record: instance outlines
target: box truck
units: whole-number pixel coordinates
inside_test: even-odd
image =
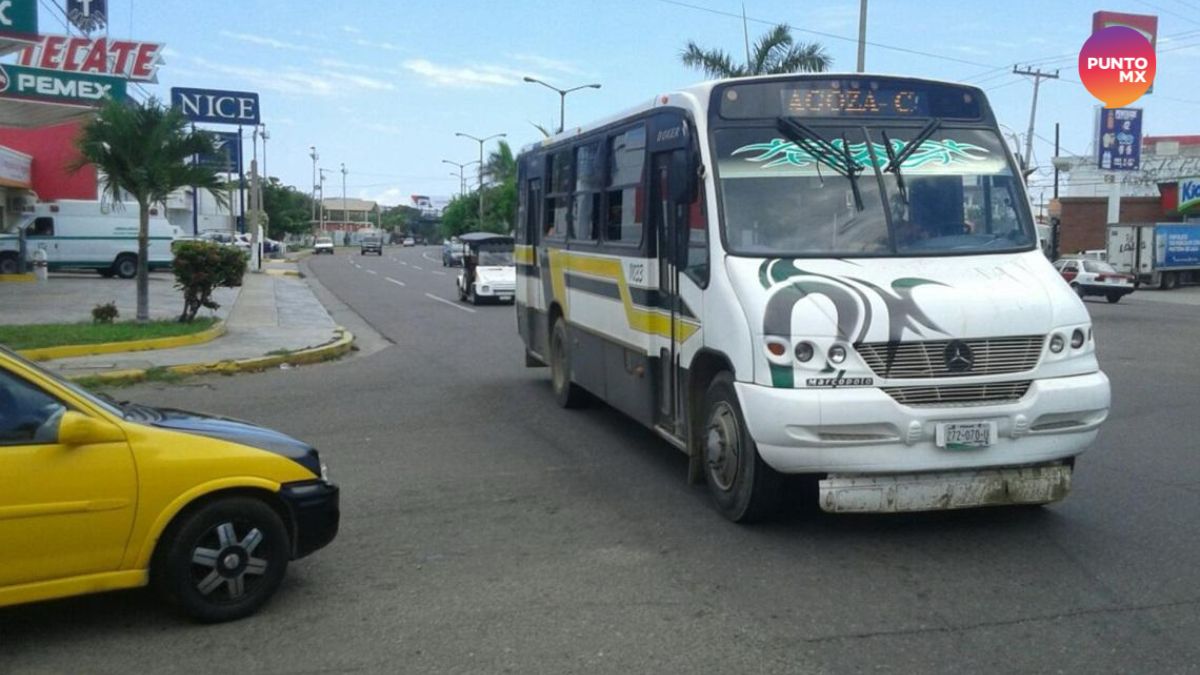
[[[1138,282],[1167,290],[1177,287],[1180,283],[1200,281],[1200,222],[1178,223],[1109,224],[1107,242],[1107,259],[1119,272],[1133,274]]]
[[[24,232],[26,263],[32,263],[36,250],[44,250],[50,271],[73,269],[98,271],[104,277],[132,278],[136,275],[139,225],[137,207],[130,205],[122,209],[94,201],[65,201],[37,204],[19,218],[16,226],[8,232],[0,233],[0,273],[18,272],[21,249],[19,235]],[[184,233],[156,213],[150,217],[148,262],[151,270],[169,269],[173,258],[171,243]]]

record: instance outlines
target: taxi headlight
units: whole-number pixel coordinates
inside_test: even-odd
[[[1072,334],[1071,343],[1071,347],[1074,349],[1078,349],[1083,346],[1085,339],[1085,332],[1081,329],[1075,329]]]

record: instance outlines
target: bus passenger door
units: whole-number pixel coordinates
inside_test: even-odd
[[[686,151],[680,149],[653,154],[651,166],[651,223],[655,237],[658,273],[658,289],[653,332],[657,338],[659,365],[657,379],[657,424],[661,429],[679,438],[684,438],[685,419],[679,379],[679,356],[678,349],[680,337],[677,333],[680,307],[679,298],[680,270],[678,264],[679,233],[686,230],[686,218],[672,193],[673,177],[676,181],[682,176],[673,176],[685,163]]]

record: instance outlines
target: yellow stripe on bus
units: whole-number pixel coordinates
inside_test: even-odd
[[[618,259],[593,257],[556,249],[549,249],[550,271],[554,298],[562,305],[564,316],[570,318],[568,311],[565,275],[568,270],[612,280],[617,283],[629,327],[634,331],[667,338],[671,337],[671,318],[669,314],[657,310],[635,306],[624,274],[622,262]],[[683,343],[699,330],[701,323],[676,317],[675,334],[679,342]]]

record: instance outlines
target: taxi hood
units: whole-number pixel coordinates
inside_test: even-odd
[[[1039,251],[1008,254],[907,258],[812,259],[726,257],[727,270],[755,337],[776,336],[788,340],[802,336],[835,340],[853,344],[864,343],[1044,335],[1056,326],[1089,321],[1086,308]]]

